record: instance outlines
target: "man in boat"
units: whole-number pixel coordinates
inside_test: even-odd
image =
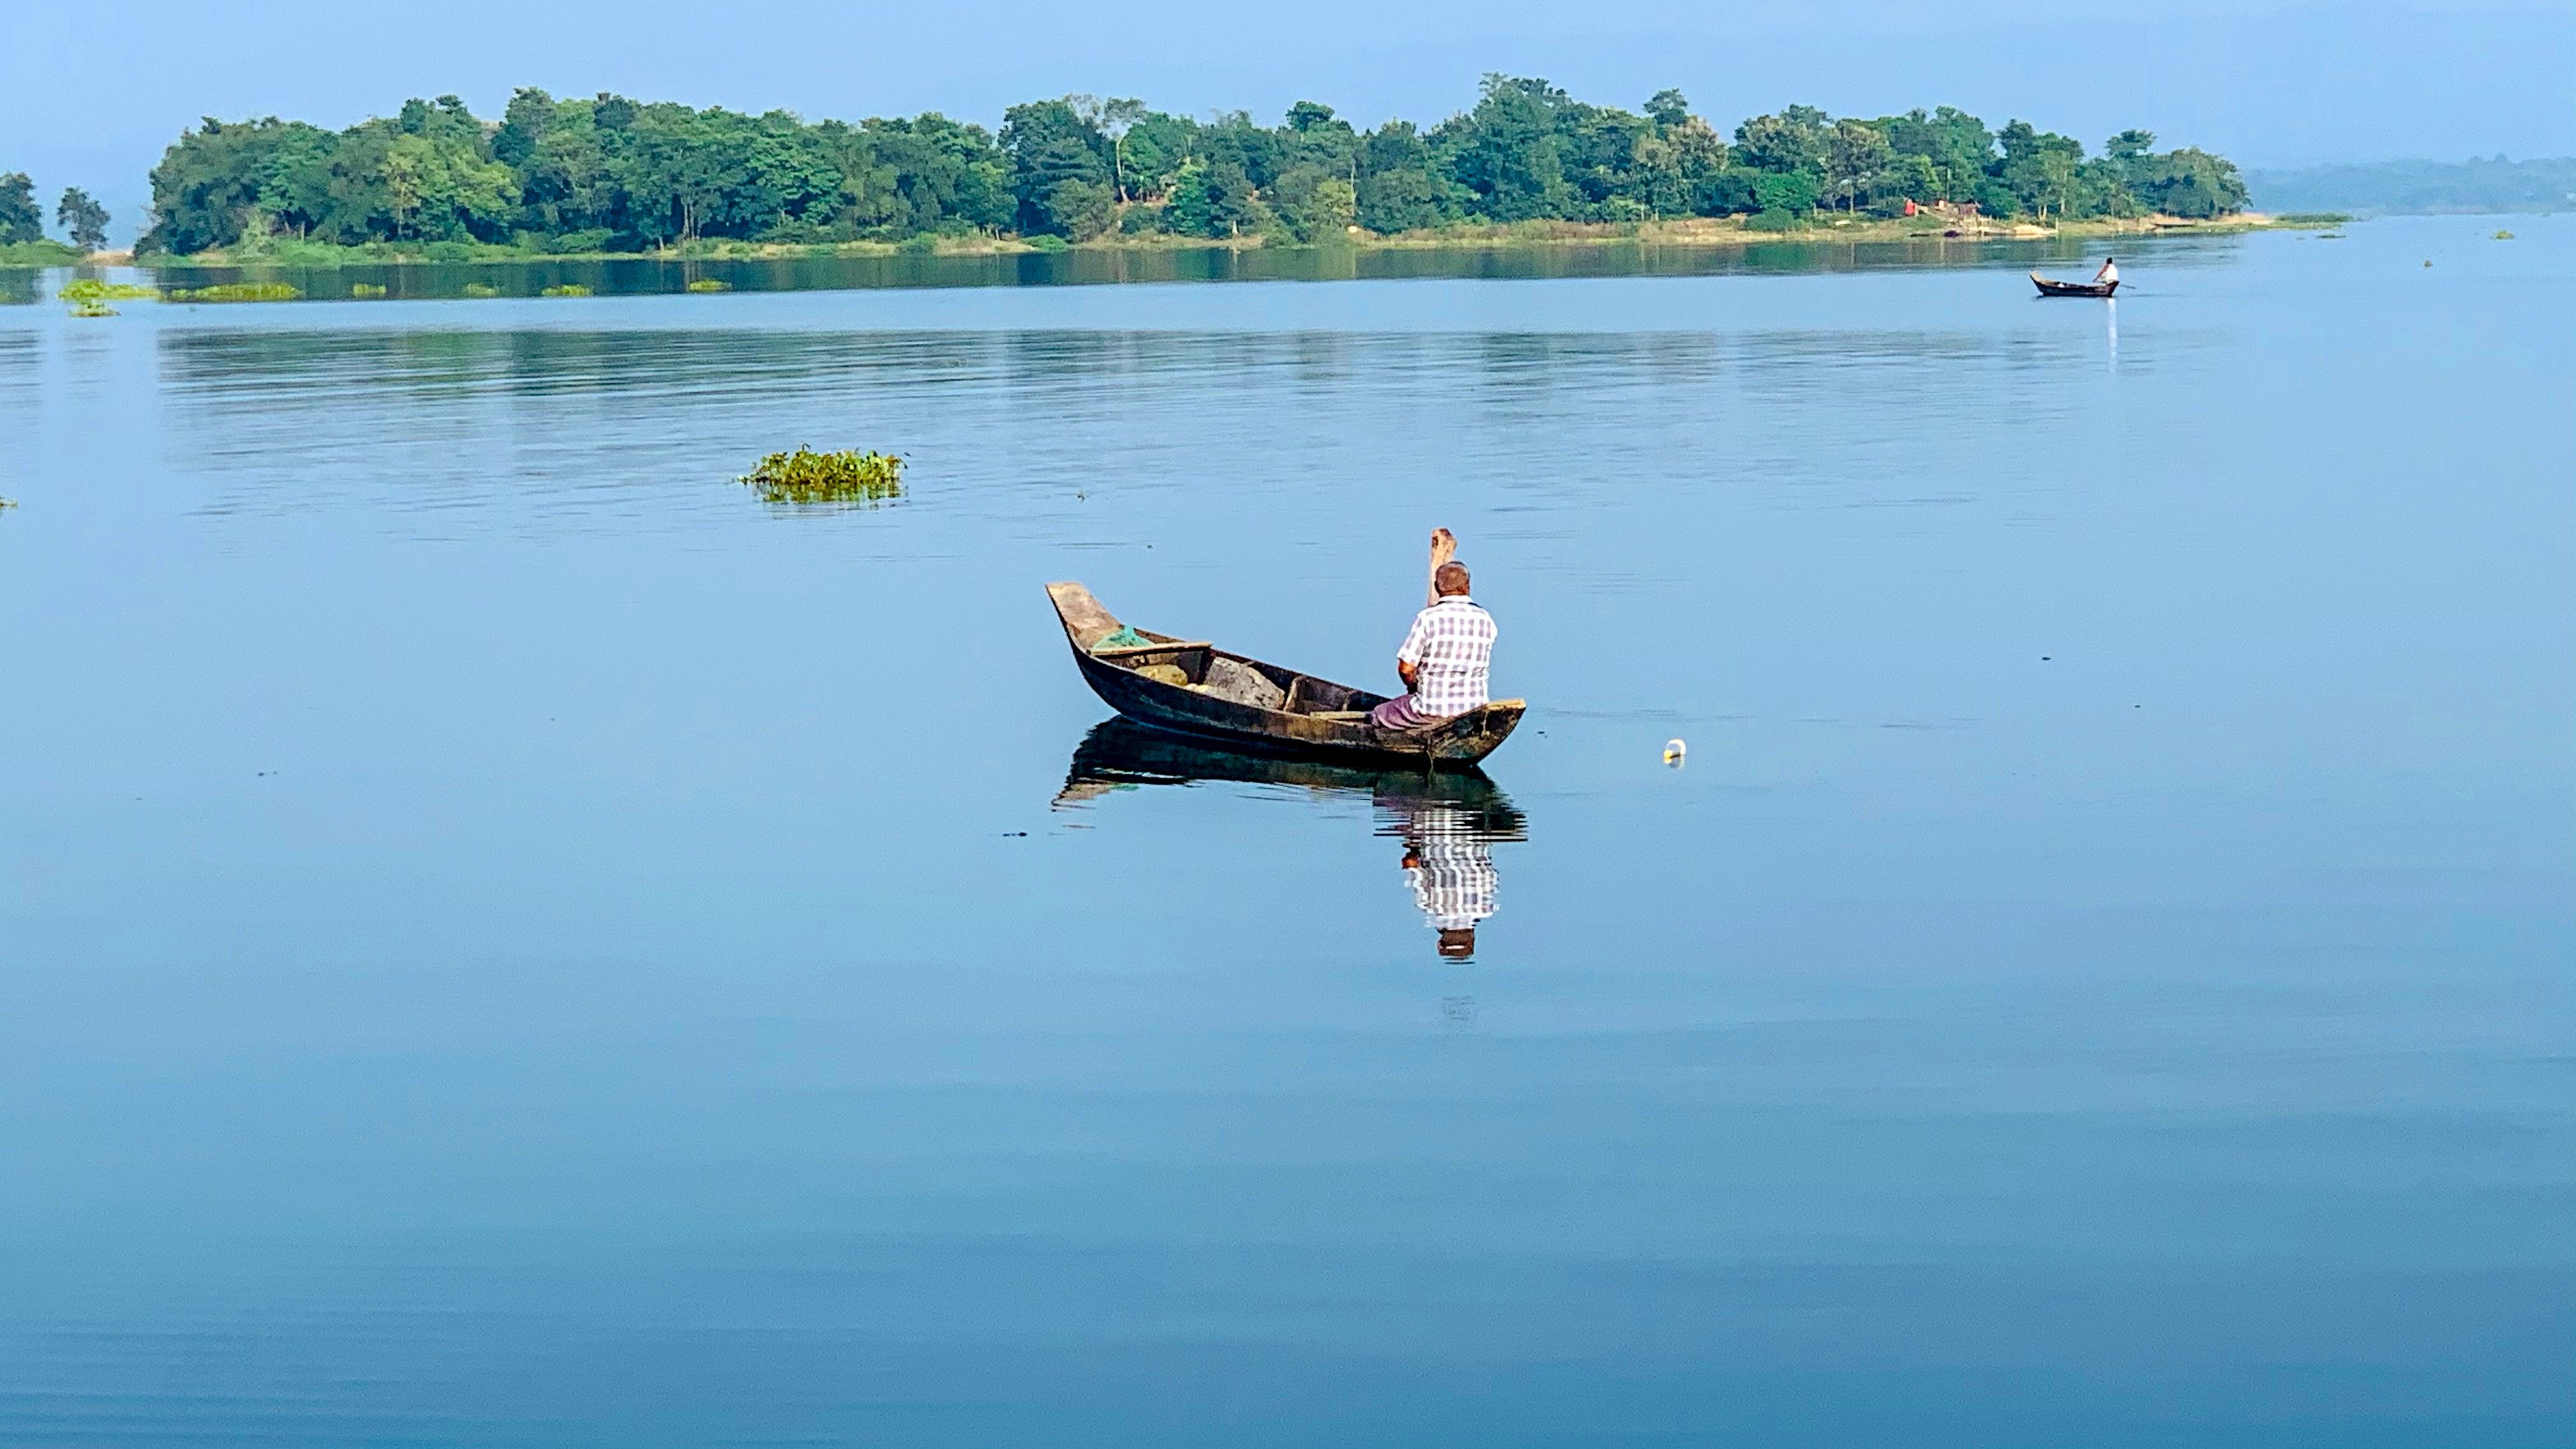
[[[1470,575],[1465,566],[1451,559],[1439,563],[1432,576],[1433,601],[1419,613],[1398,652],[1396,669],[1408,692],[1374,708],[1370,721],[1381,728],[1408,729],[1428,726],[1488,703],[1490,654],[1497,631],[1493,618],[1470,598]]]
[[[2120,279],[2114,259],[2107,257],[2093,279],[2094,284],[2099,285],[2114,284]]]

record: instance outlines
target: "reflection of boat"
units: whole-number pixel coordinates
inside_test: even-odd
[[[1096,725],[1077,746],[1056,806],[1077,808],[1120,789],[1220,780],[1297,788],[1323,795],[1368,796],[1377,823],[1376,834],[1403,841],[1401,863],[1425,919],[1439,932],[1438,951],[1444,958],[1465,959],[1474,952],[1476,925],[1496,910],[1497,875],[1489,853],[1492,843],[1527,839],[1526,819],[1491,779],[1475,766],[1436,773],[1414,768],[1376,769],[1275,753],[1256,753],[1199,743],[1120,718]]]
[[[1381,768],[1333,762],[1286,753],[1258,753],[1203,743],[1119,718],[1097,724],[1076,747],[1065,785],[1055,798],[1058,805],[1075,805],[1118,789],[1140,785],[1185,785],[1206,779],[1297,787],[1321,794],[1367,795],[1379,811],[1382,835],[1402,835],[1400,816],[1407,810],[1436,805],[1456,811],[1486,840],[1525,840],[1525,817],[1478,766],[1428,773],[1415,766]]]
[[[2059,281],[2042,277],[2034,272],[2029,275],[2043,297],[2093,298],[2100,299],[2112,297],[2119,285],[2118,281],[2103,283],[2083,283]]]
[[[1399,731],[1370,724],[1366,713],[1387,698],[1218,649],[1210,643],[1134,630],[1140,644],[1103,644],[1126,628],[1080,584],[1064,581],[1047,586],[1085,680],[1106,703],[1131,718],[1162,728],[1319,754],[1405,758],[1434,765],[1445,762],[1474,763],[1494,751],[1518,725],[1526,707],[1522,700],[1498,700],[1425,728]]]

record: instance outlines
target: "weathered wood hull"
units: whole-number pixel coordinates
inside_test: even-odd
[[[2080,283],[2059,281],[2042,277],[2034,273],[2029,275],[2042,297],[2084,298],[2107,299],[2114,295],[2119,285],[2117,281],[2106,283]]]
[[[1138,630],[1150,644],[1103,658],[1092,647],[1122,627],[1081,584],[1066,582],[1047,586],[1083,679],[1105,703],[1130,719],[1176,732],[1310,754],[1411,761],[1415,765],[1472,764],[1493,753],[1516,728],[1527,709],[1524,700],[1498,700],[1420,730],[1389,730],[1368,723],[1364,714],[1388,698],[1195,642]],[[1230,660],[1256,671],[1284,694],[1284,707],[1270,710],[1138,674],[1137,665],[1172,664],[1193,680],[1204,676],[1210,657]]]

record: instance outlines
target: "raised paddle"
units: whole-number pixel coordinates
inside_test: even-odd
[[[1429,557],[1430,580],[1427,585],[1426,607],[1438,603],[1439,595],[1436,579],[1440,567],[1453,560],[1456,553],[1456,540],[1451,531],[1444,527],[1436,527],[1431,533]]]

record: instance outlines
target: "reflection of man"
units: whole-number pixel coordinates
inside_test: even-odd
[[[1409,812],[1405,830],[1406,848],[1402,862],[1419,908],[1439,934],[1437,950],[1444,958],[1463,959],[1473,955],[1477,923],[1495,913],[1497,877],[1487,841],[1468,812],[1446,803],[1425,802]]]

